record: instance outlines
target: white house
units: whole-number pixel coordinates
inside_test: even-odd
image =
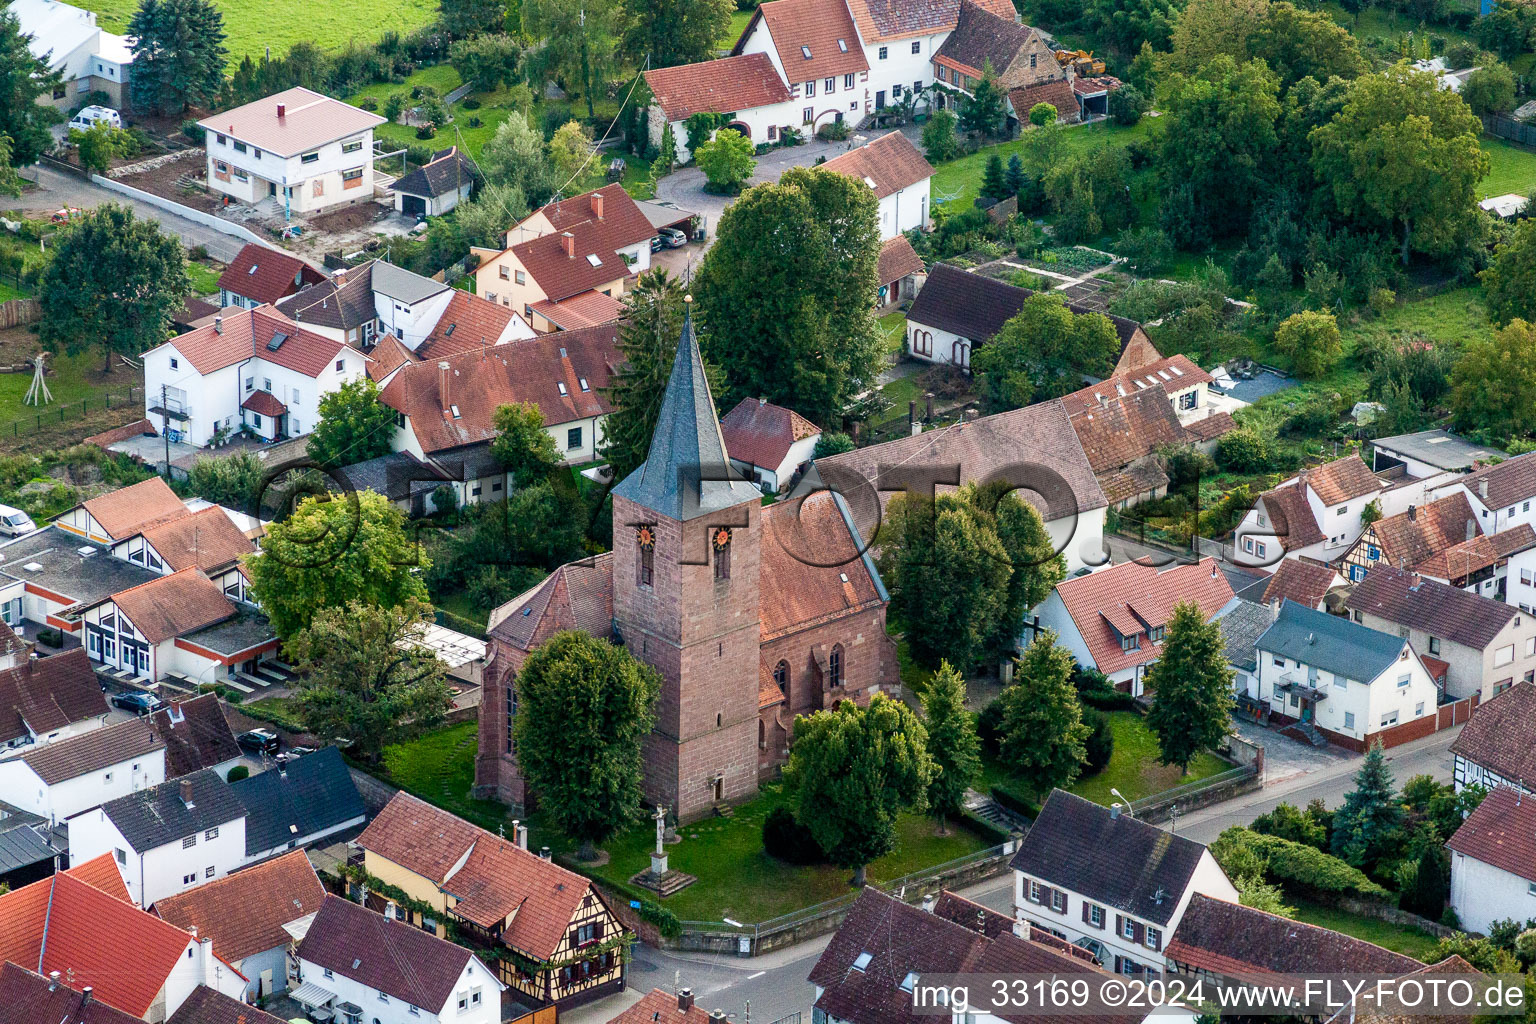
[[[128,797],[108,801],[69,819],[71,857],[90,858],[105,854],[114,856],[133,900],[147,909],[160,899],[222,877],[246,863],[245,820],[248,812],[230,786],[209,768],[175,780],[164,782]]]
[[[1474,696],[1486,703],[1518,681],[1536,678],[1536,616],[1505,603],[1488,599],[1444,583],[1395,568],[1379,567],[1354,586],[1344,603],[1354,621],[1382,632],[1405,636],[1432,672],[1443,692],[1454,698]]]
[[[847,0],[858,29],[869,69],[863,95],[867,112],[901,104],[910,95],[917,96],[917,110],[925,109],[929,103],[929,90],[935,83],[933,61],[960,18],[960,2],[921,3],[910,1],[892,3],[875,0]],[[1013,5],[1005,0],[983,0],[978,6],[989,13],[1012,22],[1018,19]]]
[[[297,436],[312,430],[319,417],[319,398],[347,382],[364,376],[369,357],[345,344],[299,326],[272,306],[225,310],[213,323],[177,336],[143,354],[146,413],[155,427],[177,441],[200,447],[243,430],[266,441]],[[400,313],[402,327],[406,326],[406,313]]]
[[[45,658],[31,659],[24,644],[7,627],[0,630],[0,661],[11,661],[9,667],[0,668],[0,759],[15,756],[27,748],[57,742],[101,728],[107,716],[107,705],[88,659],[78,648]]]
[[[1449,747],[1454,756],[1453,780],[1458,792],[1469,786],[1515,788],[1528,794],[1536,792],[1536,684],[1522,680],[1480,706]]]
[[[907,137],[899,131],[892,131],[869,143],[828,160],[821,168],[844,174],[862,181],[874,191],[879,203],[879,226],[882,239],[888,239],[913,229],[927,229],[929,222],[930,185],[933,168]]]
[[[1387,487],[1355,454],[1307,471],[1262,494],[1234,532],[1234,560],[1240,564],[1267,566],[1277,564],[1281,558],[1307,556],[1322,562],[1338,559],[1357,541],[1363,529],[1361,517],[1367,505],[1381,498]]]
[[[1532,507],[1536,497],[1536,453],[1526,453],[1454,478],[1433,490],[1434,497],[1443,497],[1456,490],[1465,491],[1477,515],[1481,532],[1485,534],[1501,533],[1523,523],[1536,526],[1536,513]]]
[[[1360,752],[1378,740],[1388,747],[1401,740],[1402,733],[1392,731],[1426,717],[1435,718],[1439,692],[1434,680],[1406,638],[1392,635],[1288,601],[1282,603],[1275,621],[1256,642],[1258,665],[1255,690],[1247,696],[1269,706],[1276,721],[1301,722],[1304,730],[1311,727],[1333,742]]]
[[[126,37],[101,30],[93,12],[54,0],[11,0],[6,9],[18,20],[21,35],[28,38],[28,48],[34,57],[47,60],[49,69],[60,74],[62,80],[49,95],[39,96],[38,101],[66,111],[82,104],[85,94],[95,91],[106,92],[113,107],[124,108],[128,98],[127,86],[133,59],[130,40]]]
[[[822,125],[847,119],[857,122],[871,112],[868,88],[870,66],[848,6],[843,0],[772,0],[758,7],[732,49],[731,56],[764,55],[787,87],[791,101],[801,105],[800,116],[778,129],[793,128],[809,136]],[[754,142],[774,142],[776,137],[753,137]]]
[[[1015,877],[1014,911],[1016,919],[1092,951],[1104,967],[1120,974],[1160,974],[1165,966],[1164,947],[1195,893],[1235,903],[1240,897],[1205,846],[1123,813],[1120,807],[1105,807],[1058,789],[1051,793],[1011,861]]]
[[[790,93],[768,54],[760,52],[644,72],[646,81],[654,96],[648,121],[651,144],[659,147],[669,126],[672,130],[679,162],[686,163],[692,159],[684,122],[696,113],[732,113],[733,119],[727,126],[755,142],[777,142],[786,126],[803,130],[806,110]]]
[[[1492,789],[1446,844],[1451,853],[1451,881],[1450,902],[1463,929],[1487,934],[1493,921],[1508,919],[1523,921],[1536,914],[1536,799],[1518,790],[1502,787]]]
[[[42,746],[33,747],[16,756],[0,761],[0,791],[8,803],[57,823],[108,801],[148,789],[165,781],[165,746],[144,721],[127,721]],[[72,857],[79,858],[74,849],[72,835]]]
[[[720,420],[720,428],[730,463],[766,492],[787,492],[792,477],[810,462],[821,435],[821,429],[794,411],[767,402],[763,399],[744,399]]]
[[[1070,652],[1080,666],[1100,671],[1118,688],[1140,696],[1146,671],[1158,658],[1166,627],[1177,604],[1194,601],[1209,618],[1234,598],[1231,586],[1213,558],[1208,557],[1195,564],[1183,564],[1162,570],[1138,561],[1125,562],[1061,582],[1035,610],[1035,620],[1026,626],[1020,644],[1029,643],[1041,628],[1055,631],[1058,644]]]
[[[383,1024],[419,1024],[423,1019],[456,1024],[498,1024],[501,1019],[501,992],[507,987],[468,949],[328,893],[297,950],[298,985],[291,985],[291,997],[306,1007],[331,1009],[337,1021],[359,1024],[365,1019]]]
[[[207,182],[209,188],[238,202],[253,204],[272,199],[285,214],[311,214],[340,204],[373,200],[373,129],[387,119],[300,86],[206,118],[198,124],[206,130]]]

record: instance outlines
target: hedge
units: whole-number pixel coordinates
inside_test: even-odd
[[[648,899],[641,899],[637,910],[638,916],[643,920],[657,927],[663,937],[674,938],[681,934],[682,928],[680,920],[673,911]]]
[[[1341,859],[1310,846],[1278,837],[1254,832],[1246,827],[1235,826],[1224,831],[1210,849],[1219,863],[1228,860],[1234,852],[1246,850],[1264,863],[1264,870],[1269,879],[1299,894],[1326,899],[1330,896],[1352,896],[1385,902],[1392,898],[1387,890]]]
[[[305,732],[303,724],[295,718],[284,713],[254,706],[241,706],[240,711],[249,717],[275,725],[290,732],[297,733]]]
[[[994,785],[991,789],[991,795],[996,802],[1006,808],[1024,816],[1032,821],[1039,816],[1040,806],[1032,800],[1018,792],[1011,789],[1006,785]]]
[[[437,624],[446,628],[451,629],[482,640],[487,638],[485,625],[443,608],[435,608],[434,616]]]
[[[1085,689],[1079,693],[1080,702],[1084,705],[1103,711],[1135,710],[1135,697],[1128,692],[1113,690]]]
[[[1012,835],[1010,831],[982,818],[970,811],[966,810],[959,815],[949,819],[992,845],[999,845],[1008,841]]]

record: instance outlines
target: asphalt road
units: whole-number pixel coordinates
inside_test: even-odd
[[[159,222],[163,229],[178,236],[188,248],[203,246],[211,256],[222,262],[229,263],[246,243],[239,239],[143,202],[131,198],[71,174],[42,164],[24,170],[23,176],[40,187],[26,190],[19,200],[8,200],[15,206],[29,210],[54,210],[66,206],[89,209],[106,202],[114,202],[129,206],[141,217]]]
[[[723,1008],[734,1020],[743,1020],[749,1002],[752,1022],[771,1024],[800,1010],[804,1024],[809,1022],[814,990],[806,978],[829,939],[825,937],[755,958],[738,959],[700,954],[676,954],[637,945],[629,994],[561,1015],[570,1024],[596,1024],[607,1020],[652,988],[692,987],[698,1004],[707,1009]],[[1319,797],[1330,807],[1337,807],[1351,788],[1360,759],[1348,758],[1307,775],[1301,775],[1178,819],[1176,832],[1207,844],[1229,826],[1246,823],[1283,801],[1302,806]],[[1451,729],[1389,751],[1387,758],[1399,785],[1414,775],[1428,774],[1440,781],[1450,781],[1453,759],[1448,749],[1460,729]],[[964,895],[993,909],[1011,913],[1012,878],[1002,876],[961,891]]]

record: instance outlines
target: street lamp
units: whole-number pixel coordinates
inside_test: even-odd
[[[1118,807],[1122,806],[1126,814],[1133,816],[1131,802],[1116,787],[1110,787],[1111,794],[1119,799],[1112,805]]]

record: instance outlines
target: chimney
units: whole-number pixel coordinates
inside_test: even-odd
[[[569,232],[564,232],[561,237],[564,250],[568,259],[574,259],[576,254],[575,249],[575,242],[574,235]]]
[[[1485,477],[1478,481],[1478,489],[1480,498],[1487,499],[1488,495],[1488,487],[1487,478]]]
[[[549,846],[542,846],[539,855],[543,860],[549,861],[552,859],[551,850]]]
[[[591,205],[593,214],[596,219],[602,220],[604,216],[604,197],[600,191],[596,191],[591,196]]]
[[[49,980],[48,991],[52,992],[57,989],[59,982],[60,972],[56,970],[49,972]]]
[[[81,996],[81,1002],[76,1013],[77,1017],[93,999],[93,986],[86,986],[82,989]]]
[[[936,904],[937,895],[933,893],[925,893],[921,902],[921,909],[925,912],[932,913]]]
[[[978,417],[978,411],[973,408],[966,408],[963,413],[963,419],[968,422],[975,421]]]
[[[1016,919],[1015,926],[1015,932],[1016,936],[1026,941],[1030,941],[1032,937],[1031,924],[1027,919]]]
[[[925,419],[931,422],[934,416],[934,401],[935,397],[933,392],[926,392],[924,396],[925,400]]]
[[[286,112],[286,108],[285,104],[280,103],[276,105],[277,117],[281,119],[285,118]]]
[[[338,288],[345,284],[348,272],[348,268],[343,267],[336,270],[333,276],[334,285]]]
[[[222,335],[222,316],[216,313],[214,320],[214,333]]]
[[[189,808],[193,807],[192,792],[192,784],[190,778],[182,778],[179,785],[180,797],[185,806]]]
[[[1417,510],[1415,505],[1409,504],[1407,511],[1409,521],[1416,521]]]
[[[517,828],[515,838],[516,845],[521,849],[526,851],[528,848],[528,837],[529,831],[527,825],[519,825]]]
[[[717,1008],[711,1012],[709,1020],[715,1024],[726,1024],[727,1020],[725,1013],[722,1009]]]
[[[439,387],[441,408],[444,414],[449,414],[451,405],[450,398],[450,364],[446,361],[440,361],[438,365],[439,373]]]
[[[184,713],[182,707],[182,703],[180,699],[172,699],[171,706],[168,716],[170,723],[179,723],[184,721]]]
[[[1270,616],[1272,622],[1277,620],[1280,612],[1281,602],[1278,597],[1273,599],[1269,602]]]
[[[694,1001],[693,994],[691,988],[683,988],[677,993],[678,1003],[678,1008],[680,1013],[686,1013],[692,1008]]]
[[[198,927],[195,925],[190,925],[187,930],[192,937],[197,938],[198,936]]]
[[[1121,809],[1119,803],[1117,802],[1111,805],[1110,812],[1112,820],[1117,820],[1121,814]]]
[[[911,399],[909,402],[909,424],[916,423],[917,421],[917,403],[916,399]]]

